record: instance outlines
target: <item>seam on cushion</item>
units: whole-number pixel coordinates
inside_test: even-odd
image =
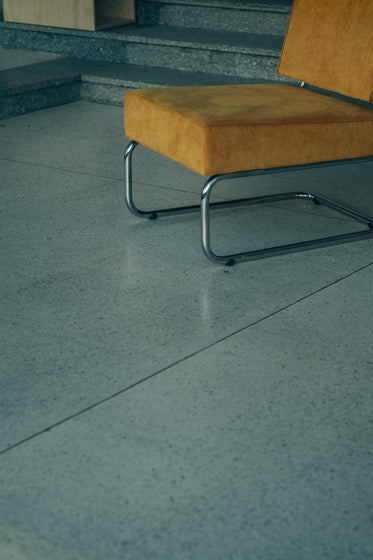
[[[182,118],[194,122],[194,123],[209,129],[214,128],[219,128],[223,126],[231,126],[235,127],[250,126],[288,126],[311,125],[316,125],[320,124],[324,125],[329,124],[337,125],[342,124],[348,124],[366,122],[373,122],[373,113],[371,118],[367,119],[360,118],[357,120],[329,121],[325,121],[295,122],[279,123],[275,122],[261,123],[262,122],[254,123],[241,123],[219,124],[210,124],[202,122],[196,119],[189,116],[186,116],[174,110],[168,109],[163,107],[152,101],[149,101],[147,98],[143,97],[144,100],[159,108],[163,112],[171,113],[172,114],[177,115]]]
[[[210,125],[206,125],[207,128],[234,127],[245,127],[243,126],[252,127],[262,126],[260,127],[269,126],[277,127],[290,126],[296,126],[331,125],[335,126],[345,124],[357,124],[369,122],[373,122],[373,115],[371,119],[366,119],[350,121],[351,120],[343,121],[311,121],[307,122],[285,123],[260,123],[238,124],[230,124]]]
[[[311,124],[340,124],[353,123],[368,122],[373,121],[373,110],[371,118],[367,119],[362,118],[362,117],[357,120],[330,121],[326,121],[320,120],[321,121],[304,122],[282,123],[271,122],[267,123],[242,123],[220,124],[209,124],[199,120],[190,116],[186,116],[175,110],[163,107],[157,103],[152,100],[149,100],[147,97],[136,94],[136,97],[140,97],[140,98],[154,106],[158,107],[161,111],[169,113],[180,116],[184,119],[189,120],[197,124],[206,128],[218,128],[222,126],[233,126],[237,127],[242,126],[289,126]],[[368,111],[371,109],[367,107]]]
[[[212,172],[206,172],[207,169],[199,170],[188,163],[188,164],[182,162],[178,159],[176,159],[167,154],[163,151],[154,148],[144,143],[139,140],[136,140],[136,136],[130,137],[131,140],[137,141],[143,146],[152,151],[158,153],[163,156],[184,166],[190,169],[194,172],[204,177],[211,176]],[[366,158],[373,155],[373,151],[369,149],[366,153]],[[365,157],[365,156],[354,156],[350,159],[354,159],[356,157]],[[273,167],[274,166],[268,166],[262,168],[265,169]],[[284,164],[283,167],[290,165],[288,164]],[[225,172],[218,172],[218,174],[223,173],[227,173]],[[316,160],[319,161],[326,161],[324,160]]]

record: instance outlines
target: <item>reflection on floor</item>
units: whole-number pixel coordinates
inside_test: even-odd
[[[2,288],[1,337],[0,558],[30,560],[243,559],[366,559],[372,556],[371,518],[372,328],[373,242],[368,240],[228,267],[211,264],[200,250],[198,214],[147,221],[134,218],[122,205],[122,152],[125,145],[121,108],[79,102],[2,121],[0,125]],[[288,241],[306,222],[307,232],[322,234],[330,228],[349,226],[345,219],[311,216],[298,206],[215,213],[216,244],[245,243],[261,246],[271,239]],[[356,165],[252,179],[250,186],[240,181],[234,187],[234,194],[311,189],[373,215],[372,163]],[[146,206],[198,202],[201,177],[140,147],[133,163],[139,205]],[[222,185],[219,196],[232,196],[232,188]]]

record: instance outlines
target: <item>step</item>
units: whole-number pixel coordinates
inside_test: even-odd
[[[197,28],[185,28],[153,25],[151,26],[137,26],[125,33],[127,38],[126,59],[127,63],[176,68],[182,70],[193,70],[230,75],[242,76],[251,78],[260,77],[267,79],[275,79],[275,73],[281,49],[283,38],[278,36],[227,31],[204,30]]]
[[[277,35],[253,34],[239,32],[207,30],[169,26],[135,24],[100,32],[85,31],[0,22],[0,45],[7,48],[26,48],[38,51],[45,51],[64,54],[71,57],[119,63],[126,63],[173,68],[183,70],[193,70],[254,78],[276,79],[275,72],[282,44],[283,38]]]
[[[88,101],[121,106],[126,92],[137,88],[177,86],[198,86],[221,85],[249,83],[266,83],[268,80],[224,75],[185,71],[173,69],[127,64],[107,64],[100,69],[82,74],[81,79],[81,98]]]
[[[92,102],[121,106],[126,92],[138,88],[147,87],[215,85],[260,82],[264,83],[267,81],[234,76],[212,74],[138,65],[106,63],[68,58],[50,53],[0,49],[0,119],[6,118],[83,99]]]
[[[194,0],[136,0],[136,15],[138,24],[159,25],[167,25],[191,28],[196,27],[196,21],[199,28],[211,29],[223,31],[235,30],[240,32],[285,35],[286,29],[293,0],[207,0],[198,2]]]
[[[0,22],[0,44],[9,49],[28,49],[28,53],[23,53],[23,68],[10,67],[1,72],[0,103],[0,114],[5,117],[81,99],[102,103],[121,105],[126,91],[140,87],[154,86],[231,84],[283,80],[275,74],[292,0],[137,0],[138,23],[97,32]],[[39,58],[33,64],[28,56]]]
[[[12,59],[10,50],[7,57],[2,56],[0,64],[0,119],[24,114],[34,111],[76,101],[81,99],[81,76],[83,72],[90,72],[98,69],[100,65],[91,61],[75,60],[44,53],[25,52],[24,65]]]

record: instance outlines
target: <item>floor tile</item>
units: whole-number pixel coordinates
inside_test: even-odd
[[[0,141],[2,145],[2,158],[77,171],[110,178],[123,179],[123,151],[128,142],[124,135],[123,110],[119,107],[113,107],[85,102],[76,102],[66,106],[53,108],[2,121],[0,128]],[[238,180],[229,184],[221,183],[217,190],[217,195],[232,197],[232,190],[239,197],[277,192],[300,191],[314,191],[336,199],[342,203],[350,203],[358,210],[373,213],[373,193],[371,187],[373,162],[357,165],[346,165],[312,170],[251,178]],[[136,183],[196,193],[198,201],[205,178],[169,160],[142,147],[138,147],[134,154],[134,179]]]
[[[370,295],[373,267],[368,267],[222,342],[122,394],[2,455],[0,465],[2,523],[0,533],[4,548],[15,556],[32,560],[57,559],[146,558],[169,558],[202,560],[230,558],[329,559],[341,560],[369,558],[373,551],[370,526],[372,492],[370,446],[372,356],[371,347],[372,316]]]
[[[203,255],[200,247],[198,214],[160,219],[154,222],[136,219],[123,208],[121,181],[37,165],[2,161],[2,257],[7,266],[0,271],[5,294],[2,317],[3,369],[2,423],[1,449],[11,445],[118,391],[125,388],[302,298],[373,261],[373,244],[368,241],[260,262],[241,265],[231,269],[213,265]],[[159,200],[176,204],[179,192],[140,185],[149,204]],[[223,246],[227,238],[240,242],[240,237],[229,219],[222,219],[218,232]],[[276,238],[283,227],[280,209],[268,208],[265,214]],[[297,235],[298,214],[293,212],[294,222],[285,213],[287,235]],[[249,233],[255,246],[263,244],[263,234],[255,226]],[[262,213],[252,215],[254,223],[263,225]],[[182,193],[185,203],[192,203],[192,194]],[[319,233],[323,231],[325,218],[318,225]]]
[[[370,449],[371,445],[372,297],[373,244],[372,239],[227,267],[212,265],[201,252],[198,213],[149,221],[136,218],[123,207],[122,152],[125,142],[121,109],[80,102],[0,122],[0,242],[2,305],[0,317],[0,558],[6,560],[167,559],[178,560],[275,559],[286,560],[365,560],[373,554],[370,526],[372,494]],[[353,225],[349,221],[300,203],[213,212],[214,242],[220,250],[253,248],[341,231]],[[373,215],[372,162],[350,166],[253,178],[249,192],[316,190]],[[147,207],[198,203],[201,177],[144,149],[137,150],[135,162],[136,201]],[[246,184],[239,180],[221,187],[218,197],[245,196]]]

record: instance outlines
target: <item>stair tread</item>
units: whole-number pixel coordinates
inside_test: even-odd
[[[43,56],[25,57],[25,65],[20,56],[13,58],[18,61],[15,67],[9,59],[0,72],[1,113],[5,118],[30,111],[80,99],[101,103],[121,105],[126,91],[139,88],[152,87],[214,85],[275,82],[283,80],[275,74],[292,0],[138,0],[138,23],[97,31],[52,27],[0,21],[0,36],[3,47],[23,49]]]
[[[57,59],[13,68],[9,68],[0,71],[0,97],[17,94],[23,92],[78,80],[101,84],[134,88],[149,87],[228,84],[268,82],[268,80],[201,72],[188,71],[159,67],[146,66],[133,64],[97,63],[91,61],[62,57]]]
[[[97,70],[82,74],[82,82],[101,83],[116,86],[126,86],[134,88],[149,87],[176,86],[230,84],[268,82],[268,80],[225,75],[210,73],[185,71],[160,67],[154,67],[131,64],[108,64]]]
[[[111,36],[126,41],[162,45],[173,45],[183,47],[213,49],[215,50],[267,55],[278,56],[281,50],[283,40],[282,36],[262,34],[227,31],[219,31],[196,28],[185,28],[169,26],[155,25],[144,25],[132,24],[111,30]]]
[[[266,11],[271,11],[290,12],[293,0],[203,0],[203,2],[199,2],[196,0],[137,0],[137,2],[148,3],[171,4],[178,4],[195,6],[212,7],[245,10],[249,10],[254,9]]]
[[[61,57],[54,60],[10,68],[0,71],[0,97],[17,94],[23,92],[44,87],[66,83],[76,80],[79,80],[82,73],[92,71],[101,67],[103,63],[97,63],[90,61]]]
[[[278,56],[281,50],[283,39],[283,35],[274,35],[251,33],[193,28],[185,28],[162,25],[152,25],[132,24],[98,32],[16,23],[0,22],[0,28],[25,31],[30,32],[34,31],[55,35],[65,35],[66,40],[73,36],[85,37],[99,39],[104,41],[108,40],[125,42],[206,49],[274,56]]]

